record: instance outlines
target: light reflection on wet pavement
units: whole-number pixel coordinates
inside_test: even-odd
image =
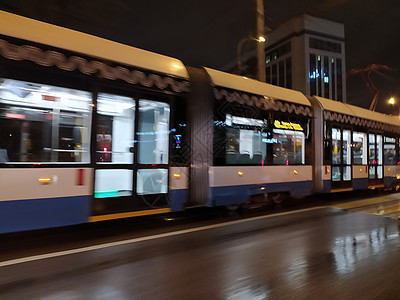
[[[359,201],[359,205],[355,202],[354,206],[352,203],[348,203],[341,205],[335,206],[338,208],[343,208],[348,209],[351,211],[358,211],[370,214],[379,215],[395,219],[399,219],[400,215],[400,194],[393,194],[383,197],[379,197],[370,199],[366,201]]]
[[[35,262],[0,268],[0,279],[11,272],[24,272],[29,275],[23,281],[0,285],[0,299],[12,299],[45,299],[236,299],[331,299],[335,298],[348,299],[397,299],[400,294],[399,280],[400,276],[400,243],[398,221],[373,215],[330,208],[322,209],[250,221],[202,231],[137,243]],[[44,270],[51,269],[46,276],[35,275],[36,270]]]

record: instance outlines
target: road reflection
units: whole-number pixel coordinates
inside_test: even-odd
[[[369,282],[376,280],[376,268],[383,267],[386,279],[392,276],[386,267],[396,257],[400,250],[400,238],[398,222],[390,219],[359,213],[350,213],[343,211],[337,214],[327,215],[324,219],[309,220],[299,223],[289,224],[283,228],[279,227],[251,236],[246,236],[239,245],[238,240],[232,240],[223,253],[225,257],[220,273],[226,289],[223,298],[231,300],[240,299],[279,299],[283,297],[294,298],[306,298],[319,295],[340,295],[340,289],[346,289],[346,294],[352,286],[351,281],[361,286],[370,286]],[[370,287],[376,290],[383,284],[377,284]],[[368,290],[361,292],[368,296]],[[389,279],[387,285],[392,286]],[[353,293],[357,296],[357,288]],[[389,293],[394,290],[389,288]]]
[[[337,273],[341,275],[344,275],[355,271],[356,265],[366,259],[370,259],[372,255],[377,255],[386,250],[386,247],[389,242],[395,241],[398,246],[399,242],[399,231],[392,232],[388,232],[388,227],[383,227],[385,228],[374,229],[367,233],[360,233],[353,235],[348,235],[335,238],[334,244],[332,251],[334,255]],[[392,242],[390,246],[394,246]]]
[[[73,271],[57,271],[54,276],[39,277],[29,281],[24,281],[20,284],[8,285],[8,289],[0,291],[0,299],[24,299],[27,294],[32,299],[224,299],[232,300],[251,299],[378,299],[397,299],[400,292],[400,287],[397,283],[400,273],[394,266],[400,265],[400,245],[399,222],[391,219],[362,213],[326,208],[276,217],[236,223],[211,229],[171,236],[140,243],[123,245],[59,258],[39,261],[31,265],[40,265],[42,269],[75,264],[80,267]],[[7,270],[16,272],[22,270],[24,266],[16,266]],[[33,269],[26,268],[24,272],[31,273]]]

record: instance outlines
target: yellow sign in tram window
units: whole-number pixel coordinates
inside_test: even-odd
[[[290,122],[286,122],[277,120],[274,121],[274,125],[276,128],[283,129],[288,129],[300,131],[303,131],[303,129],[300,124]]]

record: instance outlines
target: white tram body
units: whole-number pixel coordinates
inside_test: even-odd
[[[398,188],[400,175],[399,156],[400,122],[398,118],[318,97],[308,98],[299,92],[207,68],[194,68],[186,66],[179,60],[5,12],[0,12],[0,233],[37,229],[184,210],[191,207],[245,204],[258,195],[275,197],[281,195],[301,197],[313,194],[372,188]]]

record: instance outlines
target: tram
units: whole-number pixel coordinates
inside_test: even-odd
[[[301,197],[313,194],[373,188],[400,188],[399,156],[400,119],[319,97],[307,97],[301,93],[212,69],[187,67],[179,60],[5,12],[0,12],[0,233],[22,231],[184,210],[191,207],[241,205],[260,197],[270,197],[276,201],[285,196]]]

